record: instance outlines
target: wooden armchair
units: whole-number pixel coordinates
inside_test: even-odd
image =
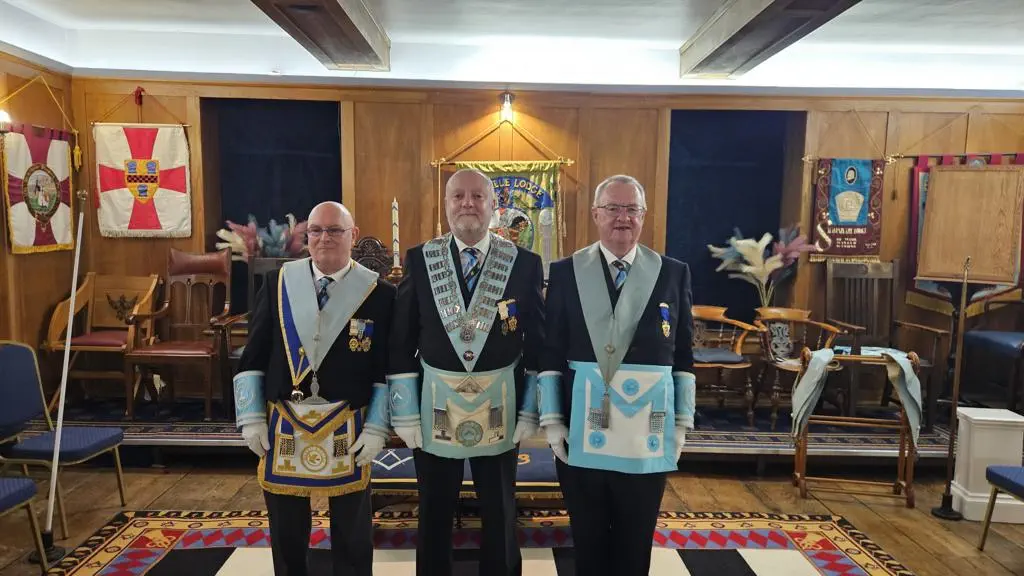
[[[155,336],[153,321],[148,320],[132,324],[127,321],[129,315],[152,314],[159,280],[157,275],[139,276],[101,275],[90,271],[77,289],[73,316],[77,317],[85,309],[84,319],[75,322],[70,345],[69,380],[120,380],[124,379],[123,356],[137,343],[150,344]],[[51,317],[43,349],[55,354],[64,353],[71,301],[69,297],[58,304]],[[107,369],[87,369],[83,364],[94,359]],[[58,398],[55,393],[48,408],[52,410]]]
[[[744,377],[743,393],[747,408],[747,419],[750,426],[754,426],[754,388],[750,373],[751,363],[743,354],[743,346],[748,335],[760,333],[760,328],[726,317],[726,308],[713,306],[696,305],[691,308],[694,322],[693,331],[694,370],[715,370],[717,378],[715,383],[709,387],[711,392],[719,394],[719,406],[724,407],[727,393],[737,391],[728,386],[725,371],[729,371],[731,375],[739,371]]]
[[[382,241],[372,236],[365,236],[358,239],[352,249],[352,259],[364,266],[378,273],[383,278],[387,278],[391,272],[393,262],[391,253]]]
[[[930,431],[935,419],[938,395],[943,382],[944,366],[938,366],[938,356],[942,340],[949,335],[948,331],[895,319],[904,291],[901,281],[900,261],[869,263],[846,263],[829,260],[826,265],[826,317],[828,322],[843,329],[844,333],[836,341],[836,348],[853,355],[876,355],[885,349],[919,349],[931,352],[919,357],[920,370],[924,377],[926,401],[925,412],[925,430]],[[860,375],[864,367],[870,368],[870,364],[852,362],[849,366],[850,379],[847,412],[852,414],[856,406]],[[881,399],[882,407],[895,400],[891,384],[886,378]],[[911,331],[921,334],[910,343],[905,338]]]
[[[836,337],[844,331],[830,324],[811,320],[809,310],[786,308],[769,307],[758,309],[754,323],[759,329],[764,364],[755,393],[755,403],[761,392],[766,392],[765,385],[770,372],[772,377],[771,396],[771,429],[775,430],[782,391],[780,376],[783,372],[793,375],[794,381],[801,368],[801,359],[800,354],[803,348],[809,347],[813,350],[833,347]],[[828,371],[837,371],[841,369],[839,362],[834,362],[828,367]]]
[[[129,383],[137,366],[141,368],[158,365],[185,366],[197,367],[205,379],[205,420],[212,420],[212,391],[215,377],[223,380],[219,362],[221,348],[220,339],[226,330],[225,325],[233,320],[237,321],[241,315],[230,316],[230,251],[226,249],[213,253],[198,254],[183,252],[172,248],[168,255],[167,275],[162,306],[153,314],[129,316],[129,322],[134,323],[151,320],[159,321],[162,328],[160,338],[150,344],[136,343],[132,350],[125,355],[125,380],[127,399],[127,417],[133,418],[134,400]],[[169,386],[169,393],[173,401],[173,381]]]

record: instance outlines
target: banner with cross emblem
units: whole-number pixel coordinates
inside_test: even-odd
[[[72,166],[68,132],[19,124],[14,124],[0,142],[3,153],[3,188],[8,218],[8,229],[12,254],[22,254],[73,249],[73,204],[71,200]]]
[[[182,238],[191,236],[191,200],[189,150],[184,127],[179,125],[135,124],[95,124],[93,131],[96,149],[98,212],[100,233],[106,237],[165,237]]]

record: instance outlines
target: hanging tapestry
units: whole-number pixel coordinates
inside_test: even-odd
[[[910,228],[909,233],[909,266],[904,272],[907,276],[906,303],[918,307],[949,315],[953,310],[950,293],[937,282],[925,280],[916,280],[920,242],[923,230],[930,168],[935,165],[959,165],[964,164],[972,166],[1024,164],[1024,153],[1011,154],[922,156],[917,158],[912,172]],[[1024,266],[1024,252],[1017,267],[1017,280],[1011,285],[998,285],[984,288],[971,295],[965,316],[971,317],[981,314],[984,310],[985,302],[989,300],[1020,300],[1024,294],[1024,283],[1019,272]]]
[[[8,227],[12,253],[19,254],[73,249],[71,185],[71,149],[69,143],[70,133],[32,126],[13,124],[10,131],[3,135],[3,189],[7,209]]]
[[[556,161],[509,161],[505,162],[459,162],[455,164],[456,168],[475,168],[487,174],[492,180],[497,198],[497,208],[492,217],[491,228],[496,233],[541,256],[546,276],[548,265],[561,257],[562,238],[565,234],[560,194],[560,163]]]
[[[809,259],[813,261],[822,261],[826,259],[861,262],[878,261],[881,236],[882,186],[884,160],[843,159],[818,159],[814,192],[813,237],[814,251],[810,252]]]
[[[189,150],[184,127],[179,125],[132,124],[95,124],[93,131],[96,150],[98,214],[100,232],[105,237],[165,237],[182,238],[191,236],[191,205],[189,159]]]

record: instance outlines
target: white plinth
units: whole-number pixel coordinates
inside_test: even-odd
[[[954,477],[951,487],[954,509],[958,511],[968,520],[983,521],[990,495],[991,487],[985,476],[987,467],[993,465],[1004,465],[1021,466],[1024,449],[1024,417],[1006,409],[958,408],[958,431]],[[1024,524],[1024,503],[1008,495],[999,494],[992,518],[993,522]]]

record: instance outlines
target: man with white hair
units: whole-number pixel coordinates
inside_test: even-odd
[[[381,451],[389,434],[386,376],[386,355],[395,287],[378,278],[378,274],[351,260],[351,248],[359,232],[349,211],[339,202],[318,204],[309,215],[307,231],[310,257],[287,262],[281,270],[268,273],[253,306],[247,342],[234,383],[237,423],[251,450],[261,457],[257,473],[267,504],[275,575],[305,576],[311,526],[310,495],[329,496],[333,574],[372,576],[373,547],[370,475],[373,458]]]
[[[570,518],[577,574],[647,575],[649,570],[653,535],[668,472],[676,470],[687,430],[693,427],[695,379],[693,374],[691,292],[688,266],[638,244],[646,209],[644,189],[634,177],[619,175],[604,180],[596,187],[592,215],[599,232],[599,241],[550,266],[546,306],[546,337],[539,381],[540,423],[557,458],[556,467]]]
[[[460,169],[448,180],[445,192],[445,207],[451,232],[408,250],[396,301],[389,362],[391,420],[396,433],[413,451],[420,499],[416,565],[419,576],[452,574],[452,535],[454,514],[467,458],[482,511],[482,536],[479,574],[489,576],[521,575],[522,561],[516,535],[515,479],[517,463],[516,444],[537,432],[537,370],[544,333],[541,257],[488,231],[496,200],[491,180],[479,170]]]

